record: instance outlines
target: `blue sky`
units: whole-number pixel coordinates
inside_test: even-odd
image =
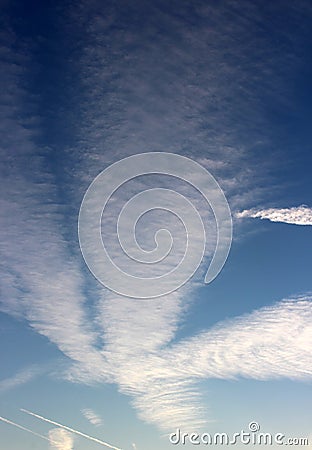
[[[269,2],[235,0],[213,1],[83,1],[1,2],[1,51],[1,202],[0,395],[0,416],[43,436],[36,436],[11,424],[0,421],[0,449],[96,449],[101,445],[22,412],[21,407],[122,449],[155,450],[172,448],[167,435],[179,428],[187,432],[237,432],[248,427],[248,423],[256,420],[264,431],[312,439],[311,418],[312,339],[311,236],[312,225],[311,148],[311,18],[312,4],[306,0]],[[200,268],[184,287],[166,296],[145,300],[129,299],[106,289],[89,271],[80,251],[77,232],[79,208],[89,184],[109,165],[125,157],[146,152],[169,152],[196,160],[214,176],[226,196],[233,216],[233,244],[224,268],[213,282],[205,286],[203,279],[216,244],[216,228],[212,211],[193,188],[169,177],[146,175],[116,193],[101,223],[112,254],[121,265],[116,236],[116,215],[125,202],[142,190],[155,186],[180,191],[196,206],[206,226],[206,252]],[[145,217],[138,229],[138,242],[148,250],[156,229],[173,225],[172,218],[157,212]],[[177,225],[177,251],[184,239]]]

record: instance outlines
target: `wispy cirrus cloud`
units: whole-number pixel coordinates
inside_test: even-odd
[[[167,357],[172,360],[176,357],[178,371],[183,371],[183,366],[188,360],[187,372],[196,376],[204,376],[231,379],[229,378],[245,377],[257,379],[263,379],[286,377],[292,379],[312,379],[312,355],[310,349],[312,338],[312,327],[311,323],[312,307],[312,298],[310,294],[294,298],[286,299],[271,306],[264,307],[253,312],[215,325],[212,329],[186,341],[178,343],[167,353]]]
[[[0,381],[0,394],[16,388],[25,384],[33,380],[37,377],[48,371],[48,367],[44,367],[36,365],[31,366],[19,371],[11,377],[1,380]]]
[[[150,2],[144,11],[143,28],[129,26],[128,18],[133,14],[136,22],[138,11],[123,3],[122,11],[109,5],[104,15],[97,1],[91,3],[82,2],[78,11],[72,11],[73,16],[86,32],[86,41],[75,64],[84,90],[77,105],[83,118],[79,133],[79,144],[68,152],[69,156],[78,153],[83,171],[77,166],[72,180],[77,189],[73,194],[73,200],[78,206],[86,189],[96,175],[110,163],[135,153],[150,151],[169,151],[197,158],[221,180],[231,204],[238,209],[249,207],[251,200],[261,203],[272,186],[268,186],[266,170],[268,165],[265,155],[271,139],[271,128],[263,109],[265,97],[282,109],[287,106],[287,84],[280,69],[288,61],[292,61],[291,67],[297,67],[298,55],[291,51],[285,55],[275,46],[270,34],[259,28],[261,12],[256,5],[244,2],[245,15],[241,16],[241,3],[227,2],[217,7],[198,2],[191,14],[201,17],[201,26],[190,28],[184,24],[189,16],[180,4],[178,17]],[[269,340],[282,353],[288,320],[286,304],[275,305],[272,311],[259,310],[259,320],[256,313],[237,318],[237,323],[221,323],[207,333],[184,341],[175,347],[172,343],[197,284],[194,279],[186,288],[163,298],[147,302],[136,302],[108,292],[98,291],[97,324],[102,331],[103,346],[100,350],[120,391],[131,396],[133,404],[142,419],[163,429],[173,429],[177,426],[200,426],[207,415],[201,404],[196,382],[203,378],[268,377],[282,376],[302,379],[304,368],[295,360],[287,371],[270,351]],[[304,317],[311,317],[310,303],[308,299],[291,308],[293,319],[299,320],[307,327]],[[91,382],[93,375],[78,362],[68,375],[76,380]],[[103,225],[113,230],[116,222],[116,209],[112,208]],[[267,332],[268,342],[263,354],[257,348],[262,333]],[[308,378],[312,374],[309,352],[304,354]],[[231,333],[239,339],[231,361]],[[302,13],[289,3],[287,13],[296,17]],[[290,44],[292,36],[279,29],[281,39]],[[118,263],[118,245],[114,241],[111,250]],[[192,359],[198,354],[200,358],[192,370]],[[296,342],[290,342],[294,349],[293,360],[298,349]],[[162,31],[168,26],[171,31],[167,34]],[[121,204],[119,194],[114,204]],[[110,48],[109,56],[102,48]],[[106,234],[114,238],[114,230]],[[225,13],[232,18],[224,21]],[[142,181],[142,188],[150,186]],[[243,365],[243,357],[250,363]],[[88,27],[83,21],[88,16]],[[266,183],[261,183],[262,177],[266,177]],[[265,367],[261,373],[262,358]],[[254,322],[257,331],[252,332]]]
[[[106,356],[115,370],[114,377],[121,391],[133,397],[133,404],[143,420],[156,425],[165,431],[178,427],[187,429],[187,427],[200,428],[212,415],[202,404],[198,384],[200,380],[212,378],[223,379],[235,379],[248,378],[260,380],[266,380],[278,378],[287,378],[295,380],[312,380],[312,357],[310,349],[312,338],[312,297],[308,295],[296,298],[286,299],[271,306],[262,308],[251,313],[217,324],[209,330],[191,338],[187,338],[177,343],[147,349],[142,348],[138,350],[137,342],[141,339],[144,344],[147,332],[136,327],[133,346],[126,346],[126,331],[132,332],[122,320],[123,309],[120,304],[114,315],[120,314],[119,341],[112,335],[105,349]],[[149,306],[135,303],[127,317],[128,324],[132,326],[132,315],[141,315],[142,325]],[[105,336],[110,337],[110,329]],[[154,336],[150,335],[150,345]],[[123,330],[125,334],[123,343]]]
[[[84,417],[93,425],[97,427],[102,425],[102,419],[96,412],[89,408],[85,408],[81,410],[81,411]]]
[[[229,2],[228,13],[236,19],[224,21],[224,8],[198,3],[193,14],[201,16],[201,26],[190,31],[185,22],[189,17],[188,10],[174,16],[147,2],[143,27],[129,27],[124,18],[133,13],[136,19],[137,9],[124,13],[124,4],[104,14],[97,2],[84,2],[72,15],[82,21],[88,17],[84,44],[76,61],[72,62],[80,81],[76,105],[79,119],[77,145],[66,150],[67,166],[73,167],[68,180],[58,179],[44,157],[39,157],[34,135],[7,104],[26,112],[17,64],[8,65],[11,97],[3,109],[8,141],[3,149],[5,178],[3,194],[1,229],[5,230],[3,242],[5,264],[3,272],[4,300],[2,310],[26,318],[34,329],[55,344],[72,361],[72,367],[64,375],[69,379],[86,383],[114,382],[120,391],[131,396],[133,404],[142,419],[165,430],[189,426],[200,427],[206,415],[197,386],[198,381],[207,378],[231,379],[238,377],[265,379],[280,377],[302,379],[311,377],[310,331],[311,315],[311,297],[289,300],[218,325],[197,336],[172,344],[196,284],[153,302],[137,302],[103,291],[101,285],[94,289],[94,308],[85,296],[86,284],[90,282],[63,232],[66,218],[58,196],[57,183],[68,193],[68,204],[77,212],[85,190],[98,172],[117,159],[137,152],[163,150],[200,158],[205,166],[219,176],[230,200],[238,208],[248,208],[251,198],[261,201],[264,191],[256,186],[255,171],[247,161],[248,153],[265,147],[264,131],[266,123],[262,109],[264,95],[284,105],[285,86],[281,81],[282,56],[271,44],[269,32],[259,38],[252,40],[248,30],[258,26],[257,7],[249,3],[245,15],[241,17],[239,4]],[[297,55],[291,54],[286,57],[296,66]],[[116,215],[112,214],[105,225],[113,224]],[[171,30],[169,34],[161,32],[163,26]],[[257,52],[259,59],[250,58]],[[113,245],[113,254],[119,247]]]
[[[39,119],[31,109],[32,92],[25,88],[25,71],[30,70],[28,57],[23,52],[13,51],[11,46],[15,39],[14,32],[2,30],[1,36],[2,42],[1,53],[5,62],[1,67],[0,79],[6,95],[1,98],[0,110],[1,118],[1,130],[5,138],[1,142],[0,148],[2,181],[0,203],[0,242],[3,259],[1,265],[2,294],[0,301],[0,311],[26,319],[37,332],[45,336],[52,342],[70,359],[80,358],[84,352],[90,355],[89,363],[104,367],[97,360],[102,357],[94,352],[93,345],[96,335],[87,325],[86,312],[83,306],[87,300],[82,293],[84,288],[84,278],[79,264],[70,250],[61,228],[64,217],[58,193],[57,182],[50,161],[49,150],[39,151],[35,138],[42,132]],[[27,370],[11,380],[4,381],[5,388],[31,379],[35,371]]]
[[[253,209],[249,209],[236,213],[236,218],[256,218],[265,219],[269,220],[273,222],[278,222],[290,224],[301,225],[312,225],[312,208],[305,205],[302,205],[297,207],[283,208]]]

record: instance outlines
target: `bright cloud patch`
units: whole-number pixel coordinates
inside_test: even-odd
[[[100,418],[98,414],[96,414],[92,409],[86,408],[81,411],[84,416],[92,425],[96,426],[100,426],[102,425],[102,421],[101,416]]]
[[[267,219],[273,222],[281,222],[290,224],[303,225],[312,225],[312,208],[303,205],[296,207],[279,209],[277,208],[272,208],[261,210],[251,209],[236,213],[236,218],[254,218]]]
[[[73,437],[71,433],[63,429],[58,428],[54,428],[49,431],[50,447],[51,450],[73,450],[74,441]]]

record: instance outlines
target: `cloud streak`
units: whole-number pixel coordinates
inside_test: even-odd
[[[312,225],[312,208],[302,205],[298,207],[284,208],[253,209],[248,209],[237,213],[236,216],[238,218],[256,218],[265,219],[269,220],[273,222],[278,222],[290,224],[301,225]]]
[[[307,295],[281,301],[272,306],[264,307],[251,313],[216,325],[212,329],[186,341],[179,343],[166,353],[165,359],[171,361],[175,360],[177,374],[184,371],[183,367],[187,367],[186,372],[191,376],[221,378],[227,379],[243,377],[261,380],[273,378],[312,379],[312,356],[311,352],[312,334],[312,297]]]
[[[40,367],[36,365],[29,367],[19,371],[12,377],[0,380],[0,393],[3,393],[15,388],[23,385],[33,380],[38,376],[46,372],[48,368]]]
[[[122,450],[118,447],[112,446],[112,445],[99,439],[93,437],[74,429],[56,422],[44,417],[27,410],[23,409],[21,409],[21,411],[31,416],[43,421],[54,425],[63,429],[64,430],[82,437],[86,439],[94,442],[103,446],[105,446],[114,450]]]
[[[25,57],[23,52],[11,52],[10,43],[16,39],[13,32],[2,30],[1,39],[5,41],[0,50],[6,58],[0,74],[0,79],[7,97],[1,100],[0,108],[1,120],[0,128],[5,138],[0,145],[0,168],[3,175],[0,200],[0,225],[1,233],[0,242],[3,260],[1,267],[2,293],[0,301],[0,310],[21,319],[26,319],[35,331],[45,336],[52,342],[71,360],[79,360],[84,353],[90,355],[87,359],[94,369],[105,365],[100,355],[94,351],[93,345],[97,338],[96,333],[88,327],[86,304],[86,298],[84,294],[85,282],[79,262],[71,251],[63,230],[64,217],[60,202],[55,174],[51,165],[49,150],[40,150],[36,143],[36,136],[42,132],[39,128],[39,120],[30,108],[32,95],[25,87],[23,76],[30,68],[30,61]],[[2,385],[3,389],[31,379],[33,374],[26,371],[10,381],[6,380]]]
[[[121,340],[117,341],[111,336],[112,341],[106,348],[107,356],[113,367],[119,368],[115,372],[115,378],[122,392],[131,396],[141,419],[154,424],[164,431],[169,431],[176,427],[198,429],[203,426],[210,414],[202,404],[198,384],[199,380],[210,379],[238,380],[244,378],[263,380],[286,378],[296,380],[312,380],[312,357],[311,353],[312,331],[312,297],[307,295],[296,298],[286,299],[271,306],[265,307],[248,314],[217,324],[209,330],[191,338],[185,339],[175,344],[168,344],[152,352],[142,349],[140,353],[135,352],[138,344],[133,343],[133,351]],[[137,339],[142,336],[137,329]],[[119,329],[122,334],[123,328],[122,324]],[[127,318],[131,321],[131,313]]]
[[[51,436],[51,438],[47,438],[46,436],[40,434],[33,431],[28,428],[18,424],[10,420],[0,416],[0,421],[13,426],[21,430],[29,433],[35,436],[45,440],[49,442],[51,445],[51,443],[57,445],[58,443],[58,442],[53,440]]]
[[[102,420],[100,416],[91,409],[89,408],[84,408],[86,409],[82,409],[81,411],[84,417],[93,425],[97,427],[102,425]]]

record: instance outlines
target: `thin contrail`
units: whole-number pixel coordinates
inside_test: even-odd
[[[95,438],[66,426],[51,420],[29,411],[24,409],[20,409],[21,411],[34,417],[64,429],[78,435],[90,440],[99,444],[110,448],[114,450],[123,450],[119,448],[111,445],[110,444],[96,438]]]
[[[5,418],[0,416],[0,421],[11,425],[22,430],[32,434],[43,439],[48,441],[50,443],[54,444],[58,444],[58,442],[51,440],[53,439],[48,438],[45,436],[35,432],[23,426],[16,423]]]

